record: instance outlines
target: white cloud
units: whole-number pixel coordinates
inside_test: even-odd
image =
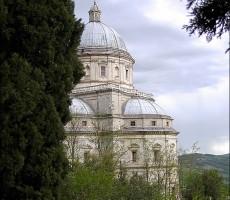
[[[170,115],[171,115],[176,119],[174,123],[175,127],[180,131],[179,140],[186,148],[191,147],[194,142],[198,141],[201,148],[201,152],[209,153],[213,153],[217,154],[222,152],[226,153],[227,144],[226,141],[220,141],[220,138],[228,138],[229,130],[229,77],[225,77],[220,79],[218,83],[214,85],[197,89],[191,92],[187,93],[186,92],[182,93],[174,92],[159,96],[156,101],[167,110],[168,110]],[[213,143],[214,140],[217,143]]]
[[[170,27],[173,23],[173,25],[177,25],[181,26],[186,23],[188,22],[188,18],[186,16],[185,2],[177,0],[179,2],[177,2],[170,0],[152,0],[150,3],[145,5],[143,12],[144,12],[144,16],[151,20],[156,22],[159,23],[167,23]]]
[[[182,92],[184,93],[176,92],[172,91],[171,93],[170,90],[167,94],[159,96],[157,99],[159,101],[166,107],[171,110],[175,110],[180,109],[180,106],[184,106],[185,106],[186,110],[190,111],[194,111],[194,107],[191,107],[191,105],[195,105],[198,108],[202,108],[205,112],[206,110],[205,114],[208,113],[212,112],[211,113],[215,110],[221,113],[222,110],[219,108],[226,105],[228,106],[229,96],[229,77],[226,76],[218,80],[217,84],[205,87],[197,88],[196,90],[189,92]],[[177,104],[181,105],[179,106],[177,108]],[[201,110],[196,110],[200,112]]]
[[[218,155],[222,154],[226,154],[229,153],[229,138],[227,137],[219,137],[221,138],[216,138],[216,140],[214,141],[212,141],[210,148],[211,149],[207,152]]]

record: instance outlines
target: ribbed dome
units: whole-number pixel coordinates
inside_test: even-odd
[[[134,115],[157,114],[165,115],[165,113],[163,109],[158,105],[152,101],[151,100],[147,100],[138,98],[133,98],[129,100],[128,100],[125,105],[124,110],[124,115]]]
[[[70,108],[70,112],[73,114],[79,114],[83,115],[94,114],[93,110],[90,107],[90,106],[80,99],[76,98],[74,98],[73,97],[72,102],[69,108]]]
[[[115,30],[101,22],[100,18],[101,12],[96,3],[95,1],[94,4],[89,11],[89,23],[86,24],[81,38],[80,49],[89,48],[109,48],[122,50],[127,51],[125,44],[121,37]]]
[[[118,49],[122,50],[127,51],[125,44],[120,35],[113,29],[100,22],[89,22],[89,23],[85,25],[85,28],[82,35],[81,39],[80,48],[109,48]]]

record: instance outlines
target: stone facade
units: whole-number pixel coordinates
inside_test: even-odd
[[[84,163],[84,157],[89,154],[97,154],[98,149],[95,140],[97,133],[107,133],[112,135],[113,150],[119,154],[119,162],[122,167],[126,169],[128,176],[135,174],[146,176],[149,180],[154,179],[160,175],[166,180],[170,175],[170,183],[174,188],[177,183],[177,157],[176,153],[177,143],[177,131],[173,129],[173,119],[165,113],[163,109],[156,104],[152,95],[136,90],[133,85],[133,70],[134,60],[127,50],[124,43],[119,34],[112,29],[101,22],[100,17],[101,12],[95,2],[89,12],[90,18],[89,22],[85,27],[82,37],[81,44],[78,50],[78,54],[85,68],[85,75],[79,84],[77,84],[70,95],[72,99],[72,104],[70,107],[73,117],[72,121],[67,124],[65,128],[68,135],[66,142],[68,149],[68,154],[70,159],[77,159]]]

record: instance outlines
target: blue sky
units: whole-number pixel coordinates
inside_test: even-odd
[[[174,119],[174,126],[180,133],[178,137],[180,149],[190,149],[193,143],[197,142],[201,153],[223,154],[229,152],[229,55],[224,53],[228,46],[228,39],[227,34],[220,39],[215,39],[209,44],[204,37],[199,38],[195,36],[190,37],[186,31],[181,27],[188,22],[188,14],[185,8],[185,0],[147,0],[143,1],[137,0],[98,0],[97,2],[102,12],[102,22],[114,28],[123,38],[129,51],[136,61],[134,68],[134,84],[137,89],[147,92],[153,93],[158,104],[162,106]],[[84,23],[88,23],[88,11],[93,2],[92,0],[75,0],[75,13],[77,18],[82,18]]]

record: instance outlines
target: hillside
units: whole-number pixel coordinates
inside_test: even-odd
[[[201,154],[195,153],[197,154],[185,154],[179,157],[180,163],[181,163],[183,167],[188,168],[193,167],[191,168],[204,169],[215,169],[219,171],[224,178],[225,182],[229,182],[229,158],[230,154],[218,155],[205,154]]]

